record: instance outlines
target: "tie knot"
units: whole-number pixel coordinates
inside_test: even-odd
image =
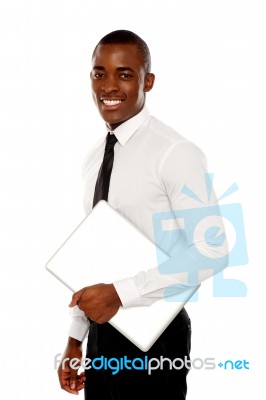
[[[108,150],[113,148],[118,139],[117,139],[115,135],[110,133],[109,131],[106,138],[106,144],[105,149],[107,150],[108,148]]]

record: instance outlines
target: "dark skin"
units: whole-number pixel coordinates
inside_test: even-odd
[[[141,56],[137,47],[131,44],[122,44],[106,45],[98,45],[92,59],[91,84],[93,98],[101,116],[110,130],[116,129],[119,125],[138,114],[144,106],[146,98],[146,93],[152,89],[155,77],[153,73],[146,73],[144,66],[144,61]],[[69,306],[73,307],[76,305],[92,320],[100,324],[107,322],[115,315],[122,304],[113,284],[108,284],[101,283],[83,288],[74,294]],[[58,374],[61,388],[72,394],[78,394],[80,390],[84,388],[85,377],[84,374],[78,375],[77,370],[72,369],[67,361],[63,370],[62,362],[58,369]],[[81,348],[82,342],[73,338],[69,338],[62,360],[67,357],[81,359],[82,355]]]

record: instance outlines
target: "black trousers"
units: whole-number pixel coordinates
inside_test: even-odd
[[[98,358],[97,365],[95,364],[98,369],[93,368],[85,369],[86,374],[85,391],[85,400],[103,399],[104,400],[128,400],[132,398],[143,400],[151,399],[154,400],[168,399],[185,400],[187,391],[187,384],[186,380],[189,369],[189,357],[191,345],[191,329],[190,318],[184,308],[171,323],[153,345],[148,352],[143,352],[128,340],[108,323],[99,325],[93,322],[91,325],[87,345],[87,349],[86,358],[94,359]],[[151,371],[149,375],[147,369],[141,369],[146,355],[146,359],[155,358],[162,361],[164,357],[166,359],[161,363],[162,367]],[[137,358],[142,360],[135,360],[134,364],[136,368],[128,369],[124,368],[115,368],[119,359],[126,357],[131,361]],[[109,360],[113,358],[117,359],[110,361],[113,368],[108,368],[108,364],[101,368],[100,365],[103,360]],[[156,361],[151,365],[157,365]],[[173,361],[174,366],[170,367]],[[185,359],[187,362],[185,366]]]

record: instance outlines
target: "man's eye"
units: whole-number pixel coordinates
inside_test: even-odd
[[[95,73],[94,76],[95,79],[99,79],[102,78],[103,74],[101,73]]]
[[[126,79],[130,79],[132,76],[129,74],[123,73],[122,75],[121,73],[121,78]]]

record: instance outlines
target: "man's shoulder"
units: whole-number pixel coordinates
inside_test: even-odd
[[[88,164],[88,163],[93,162],[99,157],[99,154],[103,152],[104,147],[104,143],[106,136],[102,136],[101,138],[92,143],[90,147],[85,154],[82,164],[82,168],[84,169]]]
[[[85,157],[86,158],[90,156],[90,154],[92,154],[98,151],[102,148],[104,143],[106,139],[106,135],[102,135],[100,138],[93,142],[91,144],[88,149],[86,154]]]
[[[158,140],[163,142],[163,141],[170,144],[170,145],[184,142],[189,142],[189,139],[188,139],[177,130],[168,124],[152,115],[151,115],[149,119],[148,128],[150,131],[154,140]]]
[[[197,153],[201,153],[201,155],[204,155],[204,152],[196,143],[192,142],[189,138],[182,134],[177,130],[170,125],[159,119],[151,115],[149,120],[148,129],[150,133],[151,140],[158,143],[158,148],[160,148],[162,152],[168,151],[175,149],[180,151],[183,153],[189,152],[188,153],[194,152]]]

